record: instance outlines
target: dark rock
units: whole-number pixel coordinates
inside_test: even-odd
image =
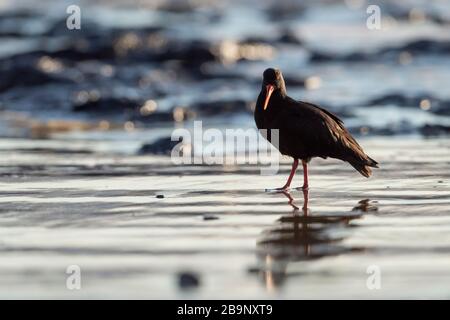
[[[1,30],[0,28],[0,37],[9,38],[22,38],[30,36],[34,36],[20,30],[12,31],[14,30],[6,30],[2,28]],[[1,24],[0,27],[1,29]]]
[[[135,121],[141,122],[145,124],[145,123],[166,122],[170,122],[174,121],[174,119],[173,112],[159,111],[155,111],[148,115],[134,114],[130,117],[130,120]]]
[[[196,111],[200,114],[206,116],[210,116],[219,115],[242,112],[247,113],[251,112],[251,103],[244,100],[240,100],[218,101],[204,102],[200,102],[191,106],[192,110]]]
[[[328,53],[316,51],[312,51],[309,58],[309,61],[315,63],[329,62],[335,60],[336,58],[337,57],[333,55]]]
[[[190,289],[198,287],[200,285],[200,281],[199,277],[200,276],[195,273],[191,272],[180,272],[177,276],[178,280],[178,284],[181,289]]]
[[[425,136],[433,136],[446,135],[450,134],[450,126],[441,125],[433,124],[426,124],[420,128],[420,132]]]
[[[136,111],[142,104],[141,102],[133,100],[126,98],[105,97],[100,97],[94,100],[89,100],[80,104],[76,104],[72,107],[74,112],[83,112],[101,114],[121,113],[125,112]]]
[[[309,61],[314,63],[335,62],[365,62],[373,60],[373,56],[371,54],[367,54],[363,52],[355,52],[348,54],[344,55],[335,53],[331,53],[318,51],[311,51]]]
[[[216,57],[211,50],[211,42],[200,40],[191,40],[169,39],[165,33],[165,29],[161,27],[125,28],[104,29],[95,24],[88,22],[88,26],[84,27],[80,30],[68,30],[64,25],[66,21],[57,21],[54,26],[47,31],[46,36],[66,36],[71,40],[69,45],[54,52],[48,54],[51,56],[75,61],[92,60],[113,60],[116,62],[128,62],[132,63],[145,62],[160,62],[177,61],[183,68],[197,68],[205,62],[215,61]]]
[[[8,19],[23,19],[38,18],[42,16],[36,12],[35,11],[23,8],[24,9],[17,9],[8,11],[4,11],[0,13],[0,21]]]
[[[265,10],[267,15],[270,20],[278,22],[281,20],[290,20],[295,19],[302,15],[306,11],[306,7],[304,4],[297,1],[277,1]]]
[[[217,220],[220,218],[216,216],[211,214],[204,214],[203,216],[203,220],[207,221],[210,220]]]
[[[435,114],[440,115],[446,116],[450,116],[450,100],[441,100],[437,103],[432,105],[430,111]]]
[[[450,116],[450,108],[442,108],[436,109],[434,108],[430,111],[433,113],[437,115]]]
[[[404,94],[400,93],[390,93],[371,99],[363,105],[368,106],[380,106],[393,105],[401,107],[409,107],[416,108],[420,107],[422,101],[427,100],[430,105],[428,111],[435,114],[447,116],[450,115],[450,100],[443,100],[432,96],[432,95],[423,93],[412,96],[408,96]]]
[[[367,54],[363,52],[355,52],[347,55],[345,55],[341,57],[341,61],[346,62],[364,62],[373,60],[373,56],[371,54]]]
[[[63,149],[48,148],[40,147],[37,147],[33,148],[19,148],[13,149],[16,151],[30,153],[39,153],[37,154],[43,153],[69,155],[72,154],[93,154],[94,152],[90,150],[78,149],[79,150]]]
[[[6,67],[0,67],[0,71],[1,75],[0,80],[0,92],[3,92],[12,88],[24,87],[37,86],[41,86],[45,84],[52,83],[71,83],[73,82],[69,79],[64,78],[56,74],[48,73],[41,71],[34,66],[16,65],[10,65]]]
[[[72,30],[67,28],[67,22],[66,18],[65,18],[54,21],[47,31],[43,35],[47,37],[67,36],[71,38],[91,37],[95,36],[99,37],[104,36],[108,36],[108,30],[103,28],[99,25],[91,21],[83,19],[81,29],[74,29]]]
[[[378,53],[383,54],[394,52],[408,52],[412,54],[441,54],[446,55],[450,53],[450,41],[446,40],[440,41],[436,40],[424,39],[418,39],[420,40],[415,40],[401,46],[381,49]]]
[[[309,61],[314,63],[333,62],[359,62],[378,61],[381,59],[393,59],[398,62],[399,54],[405,52],[413,55],[425,54],[442,55],[446,55],[450,54],[450,41],[441,41],[426,39],[418,39],[420,40],[415,40],[400,46],[383,48],[375,52],[365,53],[367,52],[355,52],[348,54],[341,54],[311,50]]]
[[[302,41],[290,30],[286,29],[287,30],[282,30],[278,36],[279,37],[272,38],[274,37],[260,36],[251,36],[244,38],[241,42],[240,40],[240,44],[263,44],[272,45],[281,44],[279,43],[285,44],[302,45]]]
[[[244,76],[238,73],[228,72],[221,72],[215,71],[205,70],[205,68],[200,68],[198,69],[194,69],[189,72],[188,76],[191,78],[198,80],[217,80],[238,81],[242,81],[243,77]],[[257,82],[261,82],[259,78]],[[256,85],[256,80],[255,83]]]
[[[247,268],[247,272],[251,274],[253,274],[258,273],[262,271],[260,267],[256,266],[251,266]]]
[[[277,38],[277,42],[289,44],[300,45],[302,45],[302,42],[300,38],[291,31],[289,30],[284,30],[280,35],[278,39]]]
[[[292,77],[288,75],[284,76],[284,79],[287,87],[304,87],[305,85],[305,80],[304,78]]]
[[[420,101],[424,98],[416,97],[410,97],[403,95],[405,94],[397,93],[390,93],[383,96],[377,97],[371,100],[366,103],[367,106],[378,106],[382,105],[383,106],[388,105],[407,106],[411,106],[418,107],[420,103]]]
[[[45,23],[43,18],[42,20],[42,16],[30,10],[22,9],[10,11],[0,13],[0,37],[5,37],[24,38],[29,37],[38,36],[42,33],[41,29],[45,28]]]
[[[186,41],[182,42],[178,41],[171,42],[162,50],[152,56],[149,60],[154,61],[167,61],[174,60],[180,62],[181,66],[185,68],[197,68],[206,62],[211,62],[216,60],[216,57],[213,53],[211,49],[211,44],[206,41],[193,40],[195,41]]]
[[[169,155],[175,146],[183,141],[181,137],[178,141],[173,141],[172,142],[171,137],[165,137],[159,139],[152,143],[144,144],[140,149],[137,154],[150,154]]]
[[[262,36],[250,36],[243,39],[238,43],[241,44],[273,44],[275,41],[272,39]]]
[[[213,46],[212,42],[201,40],[191,40],[169,39],[161,27],[156,27],[117,29],[104,29],[94,24],[89,23],[80,30],[68,30],[65,26],[65,20],[56,22],[54,26],[46,32],[45,36],[52,38],[60,38],[52,46],[52,50],[45,49],[20,55],[18,58],[25,55],[37,58],[44,56],[75,62],[90,60],[109,61],[116,63],[129,63],[133,64],[145,62],[175,62],[182,68],[189,70],[197,69],[206,62],[218,61],[219,57],[212,50]]]
[[[73,44],[69,47],[53,52],[49,52],[49,56],[57,58],[75,61],[96,60],[110,60],[116,58],[115,52],[112,46],[108,43],[104,43],[101,41],[89,41],[85,39],[76,39]]]
[[[163,29],[158,27],[135,28],[119,29],[105,29],[97,25],[87,21],[80,30],[69,30],[65,25],[65,20],[55,22],[57,23],[44,34],[48,37],[58,37],[63,40],[58,42],[59,45],[53,50],[42,50],[40,54],[71,61],[79,61],[94,60],[137,63],[142,62],[161,61],[165,61],[173,59],[181,59],[183,54],[186,60],[190,53],[200,55],[195,60],[202,57],[198,48],[198,43],[194,41],[187,41],[178,43],[178,41],[169,41],[162,34]],[[152,41],[148,40],[157,34],[159,38]],[[179,48],[180,46],[184,51]]]
[[[39,50],[18,54],[1,61],[2,64],[9,63],[23,63],[31,59],[38,59],[44,56],[71,61],[100,60],[111,60],[116,56],[113,48],[109,42],[98,39],[89,39],[80,37],[72,39],[70,45],[62,46],[58,49],[50,50]]]
[[[161,199],[165,198],[165,196],[161,194],[159,194],[155,196],[157,197],[155,198]]]
[[[196,8],[194,2],[188,1],[164,1],[158,6],[158,10],[173,13],[177,13],[184,14],[193,12]]]

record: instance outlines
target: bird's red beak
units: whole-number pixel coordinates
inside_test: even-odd
[[[273,92],[275,88],[273,85],[269,84],[267,85],[266,86],[266,96],[264,104],[264,109],[265,111],[267,107],[270,99],[271,95]]]

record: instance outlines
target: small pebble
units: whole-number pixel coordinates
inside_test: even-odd
[[[204,216],[203,214],[203,220],[215,220],[219,219],[219,217],[209,214],[205,214]]]
[[[247,272],[252,274],[254,273],[258,273],[262,270],[259,267],[255,266],[250,266],[247,270]]]
[[[178,284],[180,288],[185,289],[194,288],[199,286],[200,284],[199,276],[198,275],[191,272],[182,272],[178,274]]]
[[[439,180],[438,183],[443,183],[443,180]]]
[[[156,195],[156,198],[161,199],[165,198],[164,197],[164,195],[160,194]]]

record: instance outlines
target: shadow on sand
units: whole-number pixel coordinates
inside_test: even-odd
[[[282,285],[288,276],[287,267],[291,263],[312,260],[330,256],[334,256],[354,252],[364,251],[361,247],[351,247],[342,243],[351,227],[350,221],[361,218],[365,212],[374,210],[374,204],[367,210],[370,201],[366,199],[360,201],[353,209],[341,214],[326,214],[316,213],[312,216],[308,204],[309,190],[303,190],[304,204],[301,210],[296,206],[292,194],[288,192],[282,193],[288,198],[288,202],[293,208],[293,214],[283,215],[276,221],[274,226],[263,231],[262,237],[257,244],[258,272],[267,289],[272,290]]]

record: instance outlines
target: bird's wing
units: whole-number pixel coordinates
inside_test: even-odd
[[[337,136],[337,138],[343,141],[345,145],[351,144],[353,149],[357,149],[364,154],[364,153],[361,147],[345,127],[343,122],[338,116],[331,112],[314,104],[310,103],[305,103],[318,109],[329,117],[335,121],[329,121],[330,119],[325,120],[326,124],[332,135]]]
[[[313,150],[320,156],[325,156],[336,157],[344,160],[355,157],[363,161],[368,158],[361,147],[344,126],[342,120],[332,113],[320,107],[313,104],[303,102],[299,102],[292,100],[285,109],[288,114],[287,119],[291,119],[284,125],[289,131],[299,137],[309,150]]]
[[[344,123],[338,116],[331,112],[319,106],[309,102],[299,101],[299,103],[302,103],[318,109],[329,116],[330,117],[341,126],[343,127]]]

